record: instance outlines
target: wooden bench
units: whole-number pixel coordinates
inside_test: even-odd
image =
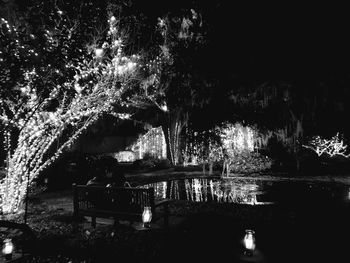
[[[152,215],[152,223],[163,217],[164,219],[164,225],[168,227],[168,206],[169,200],[167,199],[156,202],[154,196],[154,188],[122,187],[113,187],[95,186],[79,185],[73,184],[73,196],[74,216],[91,216],[91,223],[93,227],[96,227],[96,217],[109,218],[114,218],[115,225],[121,220],[127,220],[131,222],[142,222],[142,214],[145,207],[151,207]],[[161,211],[155,209],[159,207],[163,207]]]

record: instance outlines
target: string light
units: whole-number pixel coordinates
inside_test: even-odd
[[[205,174],[205,166],[209,164],[209,173],[211,173],[215,162],[227,161],[228,165],[227,169],[231,171],[239,168],[256,171],[267,169],[272,165],[268,157],[253,152],[261,135],[254,127],[244,126],[240,123],[230,124],[232,123],[225,123],[208,131],[200,132],[194,132],[190,130],[187,130],[187,136],[188,140],[182,153],[184,161],[184,166],[203,164],[203,171]],[[243,162],[249,158],[249,166],[238,163],[241,161]]]
[[[10,101],[6,102],[7,111],[0,107],[0,119],[5,125],[4,140],[5,148],[8,152],[7,169],[7,175],[0,180],[0,213],[5,214],[19,213],[26,195],[28,179],[29,184],[44,170],[60,157],[65,150],[71,148],[81,134],[100,118],[104,114],[110,114],[115,110],[114,105],[126,105],[126,107],[138,107],[140,93],[135,87],[134,83],[138,81],[138,73],[140,57],[137,55],[127,56],[123,54],[123,42],[119,35],[116,18],[112,16],[109,20],[109,30],[105,45],[95,50],[96,57],[85,54],[78,63],[68,62],[64,68],[75,70],[76,74],[62,84],[54,86],[47,97],[43,98],[35,87],[35,79],[41,76],[34,68],[25,70],[23,74],[24,82],[19,84],[21,97],[16,101]],[[49,49],[54,49],[57,42],[56,35],[47,30],[45,34]],[[113,115],[125,120],[132,116],[126,111],[121,111]],[[18,131],[18,137],[15,141],[11,141],[11,133],[14,129]],[[47,110],[50,103],[58,100],[58,105],[55,109]],[[1,25],[5,24],[9,31],[14,28],[5,20],[1,19]],[[27,53],[38,56],[39,52],[30,48]],[[156,90],[149,92],[148,96],[153,96]],[[122,99],[125,94],[129,94],[127,100]],[[73,96],[69,95],[68,90],[73,92]],[[20,46],[20,41],[14,41]],[[63,17],[65,13],[58,13]]]
[[[344,144],[344,141],[339,138],[339,131],[337,134],[330,139],[323,139],[319,136],[315,136],[309,143],[309,145],[301,145],[304,147],[313,150],[319,157],[323,154],[330,155],[328,156],[333,157],[337,155],[347,158],[350,156],[350,154],[346,154],[347,147],[348,146]]]
[[[156,128],[152,128],[145,134],[140,136],[136,142],[132,145],[130,147],[131,151],[138,152],[139,159],[142,159],[146,153],[148,153],[157,158],[161,159],[165,159],[166,157],[166,150],[165,137],[163,132],[162,127],[154,127]]]

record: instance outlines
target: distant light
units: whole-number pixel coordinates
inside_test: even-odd
[[[130,151],[122,151],[118,152],[114,154],[114,159],[115,157],[118,161],[119,162],[131,162],[135,161],[135,156],[134,152]]]
[[[135,67],[136,65],[136,63],[132,62],[128,62],[127,65],[128,68],[131,69]]]
[[[124,120],[125,119],[130,119],[131,118],[131,114],[125,113],[119,113],[115,115],[117,117]]]
[[[110,19],[111,23],[112,22],[116,21],[116,19],[113,15]]]
[[[103,54],[103,49],[101,48],[97,48],[95,51],[96,58],[97,57],[101,57]]]
[[[164,19],[158,18],[158,24],[161,28],[162,27],[166,24],[165,23]]]

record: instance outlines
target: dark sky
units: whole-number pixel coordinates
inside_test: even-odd
[[[235,66],[246,74],[250,72],[259,76],[293,79],[298,78],[323,78],[327,75],[339,74],[349,70],[349,43],[348,39],[349,20],[339,14],[337,18],[328,14],[318,13],[312,13],[300,10],[294,12],[290,10],[281,10],[277,11],[261,9],[231,9],[227,8],[220,9],[221,13],[218,17],[216,36],[216,49],[225,51]]]
[[[319,4],[311,6],[275,5],[257,4],[248,0],[243,4],[236,1],[213,0],[209,1],[197,0],[179,0],[173,1],[155,0],[141,1],[134,0],[140,8],[152,14],[156,17],[170,10],[178,10],[182,8],[193,8],[201,13],[204,21],[210,30],[209,39],[211,43],[211,48],[208,53],[208,57],[213,63],[222,65],[228,63],[224,70],[256,78],[298,79],[309,78],[313,79],[333,77],[335,75],[342,75],[349,72],[350,51],[349,33],[350,35],[350,18],[345,7]]]
[[[207,56],[215,63],[226,63],[231,66],[224,68],[234,72],[256,78],[299,79],[308,78],[315,79],[332,77],[347,74],[350,69],[349,65],[350,57],[348,36],[350,32],[350,17],[341,6],[335,7],[330,5],[298,6],[287,5],[281,6],[269,6],[262,4],[257,5],[250,2],[244,5],[221,0],[207,1],[188,1],[182,0],[170,1],[149,0],[139,4],[143,10],[148,10],[155,15],[168,10],[184,7],[193,7],[201,12],[204,20],[211,29],[210,38],[211,44],[211,54]],[[221,57],[217,61],[215,57]]]

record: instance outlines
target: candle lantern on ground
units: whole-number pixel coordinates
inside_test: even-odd
[[[142,216],[143,225],[144,227],[148,227],[148,228],[150,227],[150,223],[152,219],[152,216],[151,207],[144,207],[144,210]]]
[[[243,239],[245,249],[244,253],[249,256],[252,256],[255,249],[255,235],[254,237],[255,232],[252,230],[246,230],[245,232],[244,241]]]
[[[6,260],[10,260],[12,259],[13,249],[14,251],[14,246],[11,239],[6,239],[3,241],[3,245],[2,252],[5,257]]]

